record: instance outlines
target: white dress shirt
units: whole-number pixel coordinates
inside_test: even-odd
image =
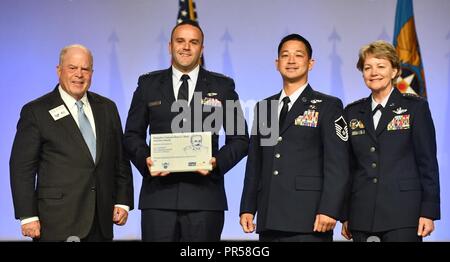
[[[303,91],[308,85],[308,83],[306,83],[289,96],[290,101],[288,104],[288,112],[292,107],[293,105],[299,97]],[[278,110],[278,115],[279,117],[283,106],[283,98],[287,96],[283,88],[279,99]]]
[[[395,88],[392,88],[388,96],[385,97],[381,103],[378,103],[374,100],[373,96],[371,96],[372,102],[371,107],[373,112],[377,105],[380,104],[385,108],[389,98],[391,94],[394,89]],[[382,114],[380,110],[378,110],[373,116],[373,120],[374,128],[376,129]]]
[[[65,104],[69,110],[73,118],[78,126],[79,128],[78,117],[78,109],[76,104],[77,100],[73,97],[68,94],[60,85],[58,89],[62,99]],[[96,132],[95,123],[91,107],[89,102],[87,98],[87,94],[85,93],[83,97],[80,99],[83,103],[83,108],[84,112],[88,119],[92,129],[93,129],[94,136],[96,137]]]
[[[188,73],[190,79],[188,81],[188,105],[192,99],[197,81],[200,68],[199,64],[198,66],[194,68],[191,72]],[[177,99],[178,93],[182,82],[181,78],[184,73],[183,73],[177,69],[173,66],[172,67],[172,74],[173,88],[175,99],[176,101]]]

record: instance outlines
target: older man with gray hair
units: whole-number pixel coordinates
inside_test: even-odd
[[[53,91],[28,103],[22,108],[10,160],[10,170],[11,186],[16,218],[21,220],[22,235],[41,241],[63,241],[67,239],[79,239],[83,241],[110,241],[113,237],[113,224],[122,225],[126,223],[128,212],[133,206],[133,189],[130,163],[122,152],[122,128],[116,105],[111,100],[89,91],[93,72],[93,56],[89,49],[81,45],[70,45],[61,50],[57,73],[59,81]]]

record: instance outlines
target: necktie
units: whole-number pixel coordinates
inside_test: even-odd
[[[179,89],[178,93],[177,100],[181,100],[180,99],[188,101],[188,83],[188,79],[190,79],[189,75],[185,74],[183,74],[181,78],[182,82],[182,83]]]
[[[280,113],[279,120],[279,127],[281,128],[283,125],[287,115],[289,107],[288,106],[289,102],[290,104],[290,98],[287,96],[282,99],[283,105]]]
[[[84,103],[80,100],[76,101],[76,105],[78,109],[78,121],[80,130],[85,141],[88,147],[94,161],[95,161],[96,155],[96,139],[93,132],[92,128],[88,119],[84,112],[83,107]]]
[[[379,109],[382,114],[383,109],[383,106],[380,104],[378,104],[372,112],[372,115],[376,115],[375,114]]]
[[[373,120],[374,124],[374,128],[377,129],[378,124],[381,117],[382,112],[383,114],[383,109],[384,109],[382,105],[380,104],[378,104],[372,112]],[[376,116],[375,115],[379,110],[381,114]]]

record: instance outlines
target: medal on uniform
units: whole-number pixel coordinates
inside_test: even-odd
[[[400,130],[405,129],[410,129],[410,115],[408,114],[404,114],[406,115],[397,115],[391,120],[387,126],[387,130],[390,131]]]
[[[318,123],[319,112],[318,112],[314,110],[308,110],[303,112],[305,113],[304,114],[297,117],[294,122],[294,125],[298,126],[317,127]]]
[[[362,121],[357,119],[352,119],[350,122],[350,129],[352,130],[351,134],[352,136],[361,135],[365,134],[365,127]]]

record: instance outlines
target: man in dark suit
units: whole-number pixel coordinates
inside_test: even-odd
[[[248,157],[240,211],[241,215],[240,222],[244,232],[249,233],[255,231],[254,216],[257,212],[256,232],[260,234],[260,241],[332,241],[332,233],[337,219],[339,219],[346,189],[348,185],[348,136],[346,123],[342,116],[343,110],[341,101],[337,98],[314,91],[308,83],[308,72],[313,68],[312,49],[308,41],[296,33],[283,38],[278,47],[278,58],[275,64],[283,79],[283,91],[260,102],[256,106]],[[272,144],[267,132],[263,132],[267,127],[280,131]]]
[[[25,105],[22,109],[12,150],[10,162],[11,185],[16,218],[21,220],[23,235],[42,241],[63,241],[72,236],[71,241],[79,238],[83,241],[110,241],[113,237],[113,224],[122,225],[126,223],[129,209],[133,208],[133,189],[130,162],[124,158],[122,150],[122,140],[123,136],[120,119],[114,102],[93,92],[88,92],[93,71],[93,58],[91,53],[86,47],[79,45],[71,45],[62,49],[57,70],[59,83],[53,91]]]
[[[126,124],[124,146],[132,161],[143,177],[139,206],[142,212],[142,237],[144,241],[219,241],[224,221],[224,212],[227,208],[227,204],[224,186],[224,175],[247,154],[248,144],[248,134],[245,121],[238,99],[233,80],[220,74],[207,71],[199,65],[203,47],[203,32],[197,23],[190,21],[178,24],[172,31],[169,47],[172,58],[171,68],[142,75],[139,79],[137,88],[133,97]],[[171,128],[180,126],[186,127],[185,132],[212,131],[212,171],[200,170],[193,172],[170,173],[166,172],[150,172],[152,161],[147,138],[147,128],[151,140],[151,134],[180,132]],[[192,113],[192,117],[184,117],[180,119],[178,113],[171,110],[172,105],[181,101],[189,105],[181,113]],[[226,135],[225,145],[219,148],[218,141],[218,133],[223,125]],[[215,115],[220,118],[210,122]]]

